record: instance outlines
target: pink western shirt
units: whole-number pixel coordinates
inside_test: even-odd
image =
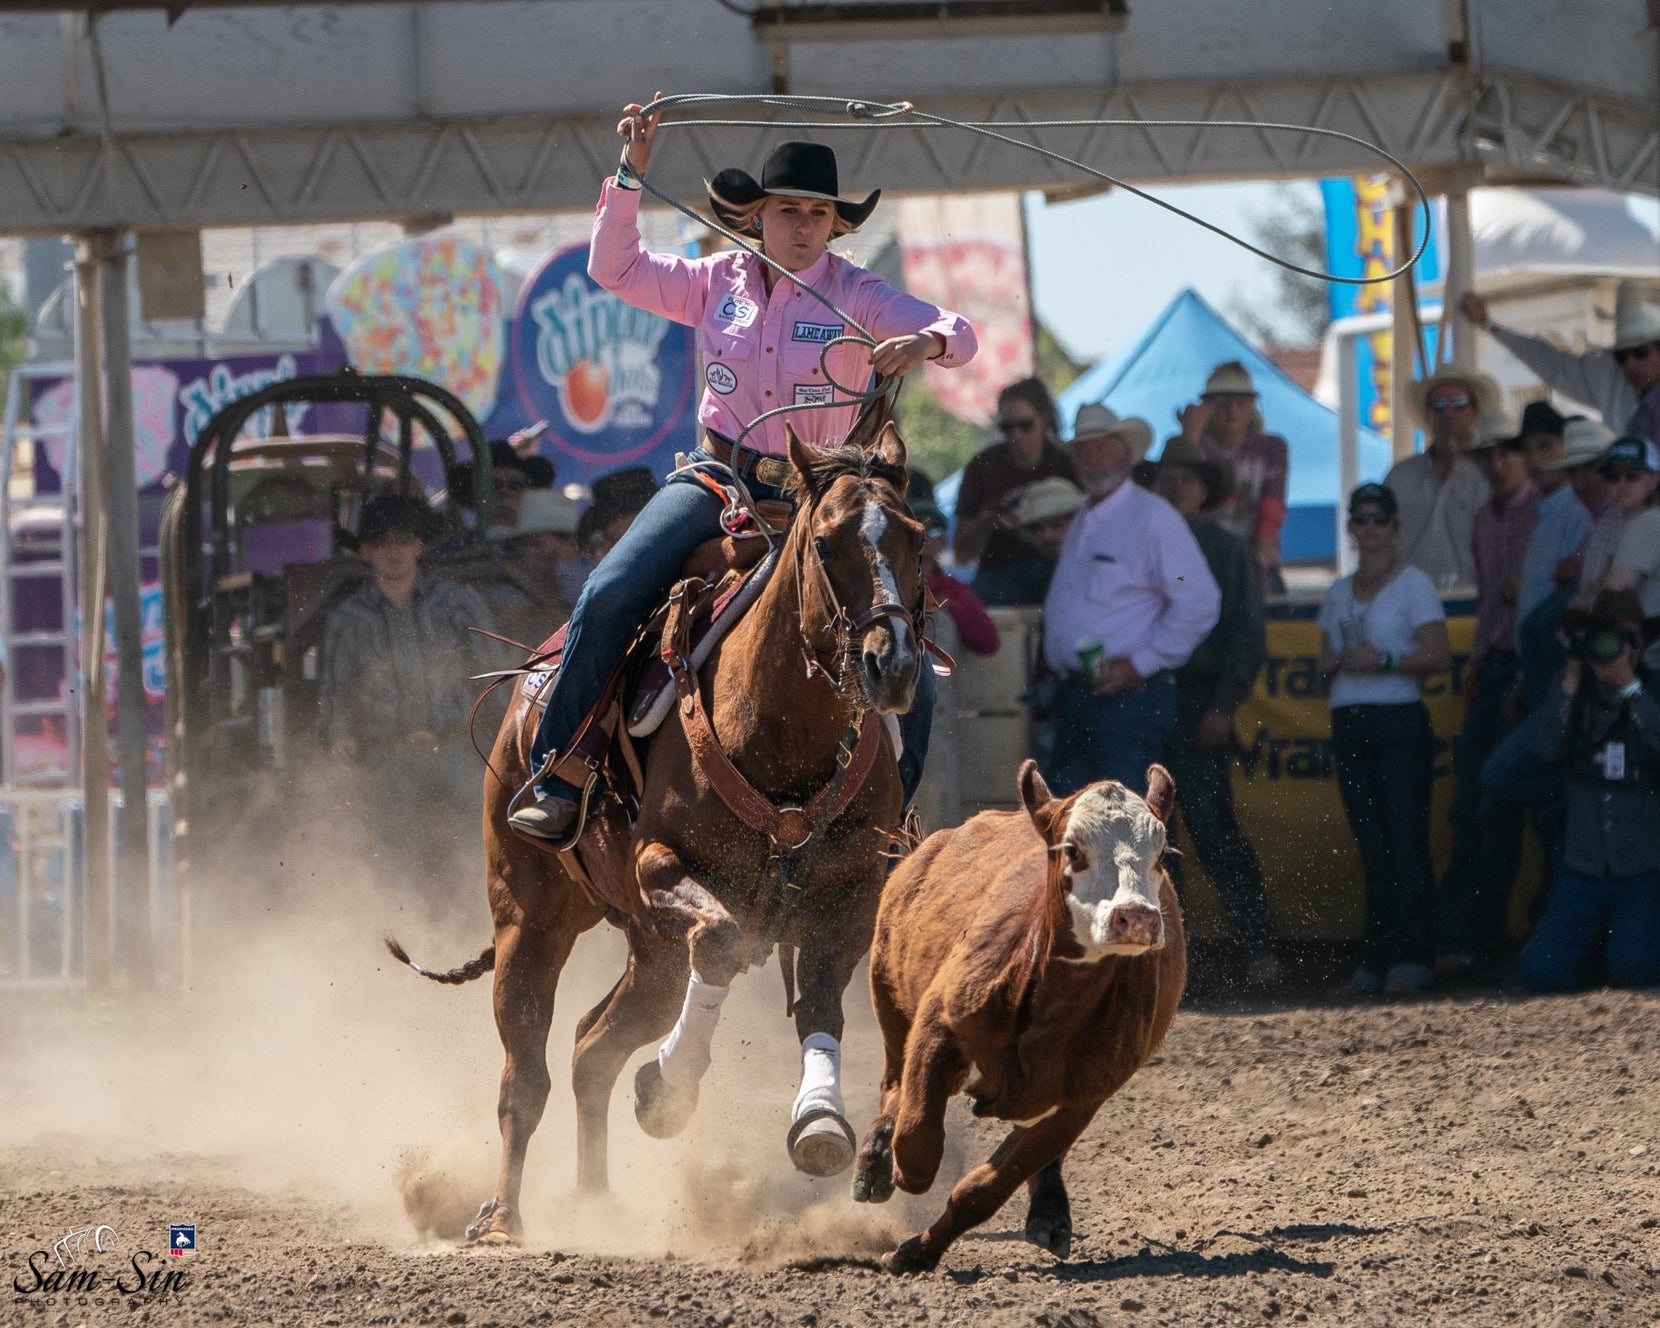
[[[705,386],[698,413],[701,425],[734,441],[755,417],[784,405],[839,399],[821,365],[821,353],[832,338],[857,331],[819,300],[781,277],[769,297],[760,259],[744,251],[729,251],[699,260],[650,252],[644,248],[637,225],[641,191],[618,189],[610,179],[604,185],[592,232],[588,273],[601,286],[629,304],[696,329]],[[950,368],[968,363],[978,350],[975,334],[965,319],[893,288],[877,276],[828,251],[797,277],[855,319],[876,340],[919,332],[939,333],[946,349],[935,362]],[[755,451],[780,456],[786,453],[785,421],[804,441],[821,447],[841,442],[857,415],[858,402],[832,408],[796,411],[767,420],[743,441]],[[860,344],[840,342],[823,357],[835,382],[860,391],[869,384],[869,351]]]
[[[1079,510],[1067,532],[1044,606],[1044,645],[1046,661],[1056,670],[1075,671],[1080,667],[1074,642],[1084,635],[1100,638],[1107,658],[1125,656],[1143,677],[1184,664],[1218,621],[1221,593],[1189,525],[1170,503],[1126,479],[1105,499]]]

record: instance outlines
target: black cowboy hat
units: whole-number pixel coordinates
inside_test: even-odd
[[[727,168],[705,184],[716,217],[727,227],[737,227],[739,211],[768,196],[780,196],[822,199],[833,202],[843,225],[855,230],[868,219],[880,196],[880,190],[872,191],[861,203],[839,198],[837,161],[833,150],[825,145],[800,141],[787,141],[777,146],[764,164],[759,182],[741,168]]]
[[[1207,496],[1202,510],[1212,511],[1231,497],[1236,487],[1235,472],[1230,460],[1212,455],[1200,444],[1178,436],[1167,441],[1157,465],[1191,469],[1199,474],[1206,486]]]

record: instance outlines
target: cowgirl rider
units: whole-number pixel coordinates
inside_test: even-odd
[[[757,499],[779,498],[787,469],[784,418],[776,415],[752,431],[741,448],[733,443],[752,420],[782,405],[832,400],[834,390],[819,359],[827,341],[852,331],[824,305],[746,250],[697,259],[647,252],[637,229],[640,187],[658,125],[630,103],[617,129],[626,144],[617,176],[605,182],[592,231],[589,273],[598,284],[632,305],[697,329],[706,382],[698,413],[704,436],[692,458],[732,465]],[[836,158],[830,147],[786,141],[768,157],[759,182],[739,168],[721,171],[707,187],[714,214],[734,233],[758,236],[762,253],[862,324],[878,342],[874,349],[848,341],[832,346],[824,358],[831,376],[840,383],[861,383],[871,370],[889,377],[913,371],[929,359],[953,368],[969,362],[978,346],[967,320],[894,289],[877,276],[828,251],[830,240],[855,231],[872,214],[880,190],[857,202],[839,198]],[[531,748],[531,765],[538,772],[567,745],[598,699],[621,652],[675,581],[684,559],[699,542],[719,536],[722,501],[689,475],[676,475],[660,489],[587,580],[569,623],[562,662]],[[575,827],[580,790],[547,774],[509,821],[523,833],[563,842]],[[913,794],[926,750],[934,691],[931,670],[924,667],[912,709],[903,719],[905,798]],[[787,417],[804,442],[821,446],[841,441],[855,420],[858,402],[794,413]]]

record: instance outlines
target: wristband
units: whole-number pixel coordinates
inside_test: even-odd
[[[640,191],[641,185],[638,177],[633,174],[626,160],[620,162],[613,182],[617,188],[632,191]]]

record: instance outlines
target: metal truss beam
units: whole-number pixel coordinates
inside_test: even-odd
[[[63,233],[88,229],[259,225],[457,214],[499,214],[587,209],[616,159],[615,112],[579,117],[524,115],[249,130],[0,137],[0,233]],[[1001,131],[1138,183],[1347,174],[1379,169],[1380,159],[1339,140],[1250,128],[1154,128],[1153,119],[1269,121],[1339,130],[1380,145],[1416,167],[1471,167],[1477,176],[1545,178],[1660,195],[1660,133],[1651,111],[1535,80],[1487,73],[1470,89],[1456,71],[1418,75],[1146,87],[952,98],[918,108],[956,119],[1006,122]],[[902,192],[1064,187],[1090,178],[1044,157],[956,129],[823,127],[809,126],[843,147],[845,177]],[[653,181],[681,197],[700,197],[700,182],[726,164],[757,161],[779,129],[694,125],[672,128],[654,164]],[[1049,123],[1097,119],[1128,120],[1122,127]]]

